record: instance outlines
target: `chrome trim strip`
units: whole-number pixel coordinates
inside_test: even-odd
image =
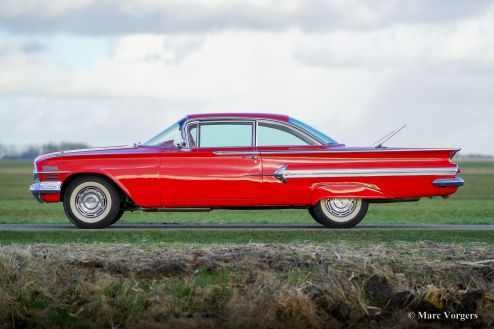
[[[299,127],[296,126],[288,122],[282,122],[278,120],[268,119],[258,119],[257,121],[259,125],[259,123],[263,123],[274,124],[285,127],[293,131],[295,135],[297,135],[303,139],[309,139],[312,144],[313,142],[312,146],[315,145],[325,145],[324,143],[308,132]],[[312,145],[306,145],[310,147]],[[258,144],[255,145],[258,146]]]
[[[259,122],[275,123],[289,128],[309,139],[316,144],[320,145],[324,145],[323,141],[319,140],[319,139],[303,129],[292,124],[287,121],[282,121],[270,118],[256,117],[216,117],[212,118],[199,118],[189,119],[184,122],[181,127],[182,133],[182,138],[184,139],[187,148],[190,148],[189,138],[188,131],[188,126],[191,124],[197,123],[199,128],[200,124],[206,122],[254,122],[253,133],[253,145],[257,147],[258,141],[258,128]],[[196,141],[198,144],[196,147],[198,149],[199,143],[198,137],[196,134]],[[197,129],[197,134],[199,133],[199,129]]]
[[[123,149],[130,148],[133,146],[125,145],[118,145],[118,146],[98,147],[82,149],[78,149],[70,150],[55,152],[53,153],[67,154],[83,152],[103,151],[112,150]]]
[[[44,166],[42,167],[43,171],[58,171],[59,167],[58,169],[58,166]]]
[[[387,176],[443,176],[456,175],[458,172],[458,166],[454,167],[418,168],[402,168],[358,169],[322,169],[296,170],[289,170],[287,165],[283,165],[271,175],[284,183],[287,183],[287,178],[311,178],[334,177],[364,177]]]
[[[201,125],[205,124],[216,123],[250,123],[252,129],[251,134],[251,145],[246,147],[255,147],[256,143],[256,121],[252,119],[246,120],[239,119],[235,120],[234,119],[230,120],[199,120],[195,119],[193,120],[189,120],[183,123],[181,129],[182,137],[186,144],[187,148],[191,148],[189,141],[188,126],[192,124],[197,123],[198,126],[196,132],[196,144],[195,148],[200,148],[200,133]]]
[[[261,153],[258,151],[213,151],[213,154],[218,155],[254,155],[258,155]]]
[[[30,186],[30,192],[34,194],[34,193],[43,194],[55,194],[60,193],[61,189],[62,182],[60,181],[46,181],[44,182],[36,183]]]
[[[188,131],[189,129],[189,125],[197,124],[200,123],[196,120],[188,120],[182,124],[181,129],[182,138],[185,142],[186,143],[186,147],[184,148],[191,149],[191,145],[190,144]],[[196,132],[196,144],[198,141],[198,133],[199,129],[197,127]],[[197,149],[197,144],[196,147]]]
[[[284,164],[286,165],[281,166],[278,170],[273,173],[273,176],[279,180],[283,183],[288,183],[288,182],[285,177],[286,170],[288,166],[288,165]]]
[[[464,181],[462,178],[456,177],[455,178],[437,179],[432,182],[433,185],[439,187],[443,188],[444,187],[460,187],[464,185]]]
[[[69,171],[39,171],[38,174],[65,174],[70,173]]]
[[[429,151],[449,151],[453,152],[457,149],[426,148],[405,148],[401,149],[397,148],[391,149],[382,148],[378,149],[371,148],[367,149],[350,149],[328,150],[306,150],[288,151],[282,150],[278,151],[276,150],[266,151],[260,150],[261,154],[283,154],[283,155],[287,154],[289,155],[313,153],[358,153],[381,152],[406,152]]]

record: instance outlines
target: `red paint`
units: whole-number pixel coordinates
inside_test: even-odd
[[[50,154],[39,157],[35,163],[39,172],[46,166],[57,166],[61,173],[58,178],[65,183],[75,175],[88,174],[103,175],[112,181],[139,206],[148,208],[169,207],[225,207],[258,206],[306,206],[317,203],[321,198],[336,197],[349,197],[379,199],[393,199],[447,195],[457,192],[457,187],[439,188],[432,185],[432,181],[438,178],[452,178],[456,176],[390,176],[319,178],[288,178],[287,185],[271,175],[282,166],[288,165],[289,170],[405,168],[453,168],[457,166],[449,160],[458,150],[454,149],[437,150],[394,148],[351,148],[340,144],[327,146],[197,149],[186,151],[175,148],[170,149],[141,146],[86,150]],[[264,118],[286,121],[288,117],[281,115],[247,114],[209,114],[205,115],[189,115],[188,119],[194,119],[232,116],[238,118]],[[215,155],[214,151],[260,152],[260,155]],[[43,202],[60,202],[60,194],[43,195]],[[290,154],[268,154],[272,151],[290,151]],[[47,180],[43,175],[39,175],[42,181]]]

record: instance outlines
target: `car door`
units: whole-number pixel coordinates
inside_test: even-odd
[[[163,207],[176,207],[187,206],[194,207],[255,205],[260,201],[262,184],[262,167],[259,155],[255,148],[254,143],[255,122],[247,120],[219,120],[188,122],[184,128],[186,137],[189,141],[186,148],[163,151],[160,166],[160,176],[162,203]]]
[[[304,166],[311,165],[316,161],[310,153],[310,151],[324,150],[324,146],[318,145],[313,138],[302,132],[284,123],[271,121],[259,121],[257,128],[257,142],[258,150],[261,154],[263,165],[263,190],[262,203],[268,205],[293,206],[300,206],[309,204],[311,197],[313,180],[309,179],[290,179],[284,182],[282,177],[276,175],[283,167],[292,168],[303,168]]]

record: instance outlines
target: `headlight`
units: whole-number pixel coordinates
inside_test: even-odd
[[[34,167],[33,172],[34,180],[37,184],[38,183],[40,182],[39,175],[37,170],[36,163],[34,163]]]

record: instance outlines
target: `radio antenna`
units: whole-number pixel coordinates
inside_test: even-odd
[[[394,130],[392,131],[384,136],[385,137],[380,138],[379,140],[372,144],[375,146],[376,145],[392,134],[395,132]]]
[[[397,134],[407,126],[407,124],[406,124],[402,126],[402,127],[395,131],[393,131],[389,133],[385,136],[373,144],[374,145],[378,144],[377,145],[376,148],[381,148],[385,142],[386,142],[390,139]]]

